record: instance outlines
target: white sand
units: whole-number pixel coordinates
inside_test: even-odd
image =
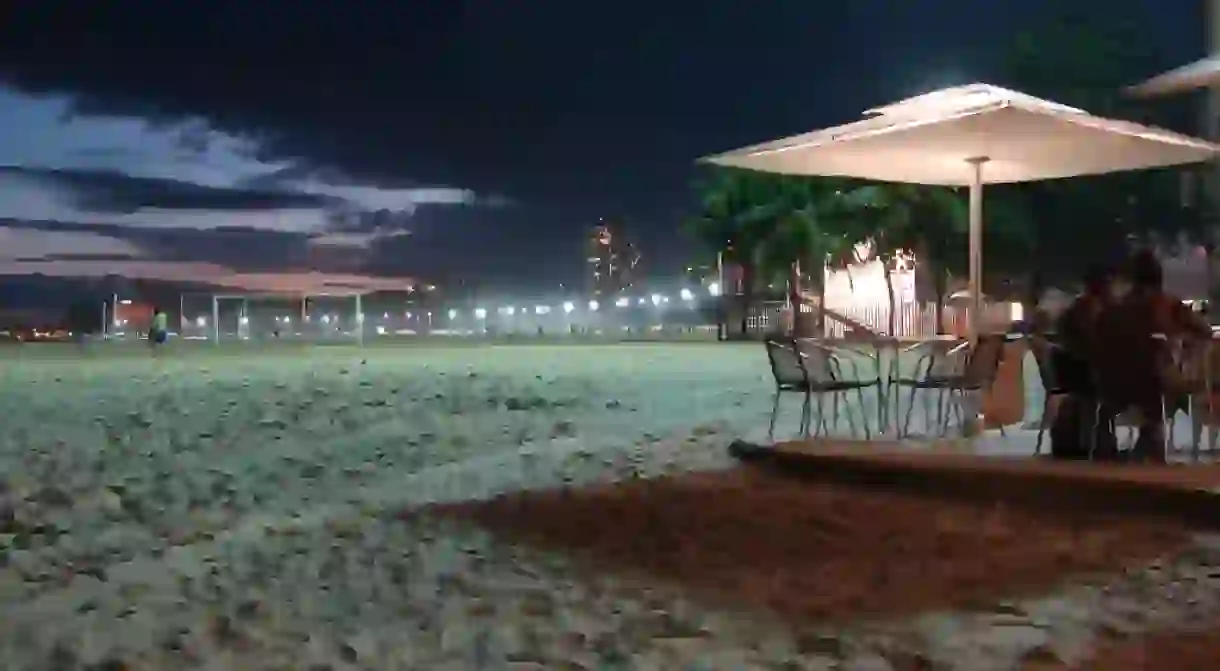
[[[64,349],[0,353],[0,527],[6,505],[13,518],[0,539],[0,655],[7,669],[57,669],[121,659],[135,668],[259,669],[264,668],[497,669],[515,660],[520,668],[832,668],[825,650],[804,650],[784,629],[687,604],[679,596],[606,578],[600,589],[572,580],[561,559],[495,546],[483,535],[398,522],[394,516],[413,503],[486,497],[501,491],[725,466],[731,438],[764,436],[772,387],[764,353],[758,345],[677,345],[269,349],[197,348],[156,359],[98,349],[86,357]],[[866,665],[890,634],[863,633],[855,663]],[[962,620],[953,627],[983,641],[990,625]],[[959,640],[919,629],[905,639]],[[1047,635],[1031,634],[1016,645],[1042,645]]]

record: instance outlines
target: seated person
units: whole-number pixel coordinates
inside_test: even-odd
[[[1163,268],[1153,252],[1145,250],[1134,255],[1129,262],[1126,277],[1131,289],[1103,313],[1098,324],[1095,361],[1103,404],[1102,420],[1107,421],[1124,412],[1134,410],[1139,414],[1140,430],[1133,457],[1143,460],[1165,462],[1165,439],[1162,412],[1173,414],[1185,403],[1187,393],[1173,358],[1174,348],[1207,341],[1211,336],[1210,326],[1179,299],[1163,291]]]
[[[1058,342],[1059,347],[1053,363],[1061,388],[1069,393],[1091,393],[1094,387],[1091,359],[1095,354],[1098,322],[1111,303],[1111,275],[1108,269],[1094,266],[1086,274],[1084,291],[1060,317],[1057,324]]]
[[[1111,435],[1090,435],[1097,401],[1093,362],[1096,345],[1098,320],[1111,303],[1111,275],[1108,269],[1098,266],[1090,269],[1086,275],[1084,291],[1060,316],[1056,324],[1055,346],[1044,351],[1053,374],[1054,392],[1060,394],[1050,431],[1052,457],[1068,459],[1088,459],[1093,446],[1103,446],[1101,456],[1113,452]]]

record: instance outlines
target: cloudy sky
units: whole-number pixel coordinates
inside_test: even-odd
[[[1016,33],[1044,18],[1053,0],[855,0],[851,3],[621,0],[614,2],[463,0],[409,3],[319,0],[294,4],[291,12],[258,0],[132,0],[90,3],[8,2],[0,10],[0,263],[70,261],[216,263],[247,270],[353,267],[372,273],[494,284],[573,282],[581,265],[581,232],[600,217],[623,218],[656,275],[681,265],[689,250],[678,229],[689,204],[693,158],[713,152],[852,119],[863,109],[936,87],[988,78]],[[1185,62],[1202,50],[1197,3],[1076,0],[1078,11],[1121,15],[1163,46],[1166,63]]]

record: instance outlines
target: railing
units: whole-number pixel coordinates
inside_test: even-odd
[[[849,330],[849,323],[877,334],[887,334],[889,327],[889,306],[846,306],[828,309],[826,313],[824,337],[843,338]],[[894,337],[925,337],[937,334],[935,303],[905,303],[897,306]],[[747,318],[747,328],[751,335],[791,329],[784,302],[766,302],[752,306]],[[969,313],[964,307],[944,306],[942,315],[944,326],[940,333],[964,334],[969,331]],[[999,325],[1011,322],[1011,307],[1005,303],[984,306],[984,323]],[[813,314],[817,307],[802,304],[801,313]],[[736,324],[728,324],[731,332]]]

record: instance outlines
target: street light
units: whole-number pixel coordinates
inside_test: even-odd
[[[594,300],[590,300],[588,303],[588,310],[595,312],[600,308],[598,301]]]
[[[721,285],[717,282],[712,282],[708,287],[708,291],[711,296],[721,296]]]
[[[615,307],[627,307],[630,302],[629,298],[625,297],[621,297],[616,300]]]
[[[455,309],[449,309],[448,312],[448,316],[449,320],[453,320],[457,317],[458,311]]]
[[[486,309],[482,308],[477,308],[473,311],[476,318],[481,320],[486,318],[487,314]]]
[[[563,311],[566,313],[571,313],[575,308],[574,303],[568,301],[563,303]]]
[[[683,301],[692,301],[694,298],[693,292],[687,288],[682,288],[680,292],[680,296]]]

